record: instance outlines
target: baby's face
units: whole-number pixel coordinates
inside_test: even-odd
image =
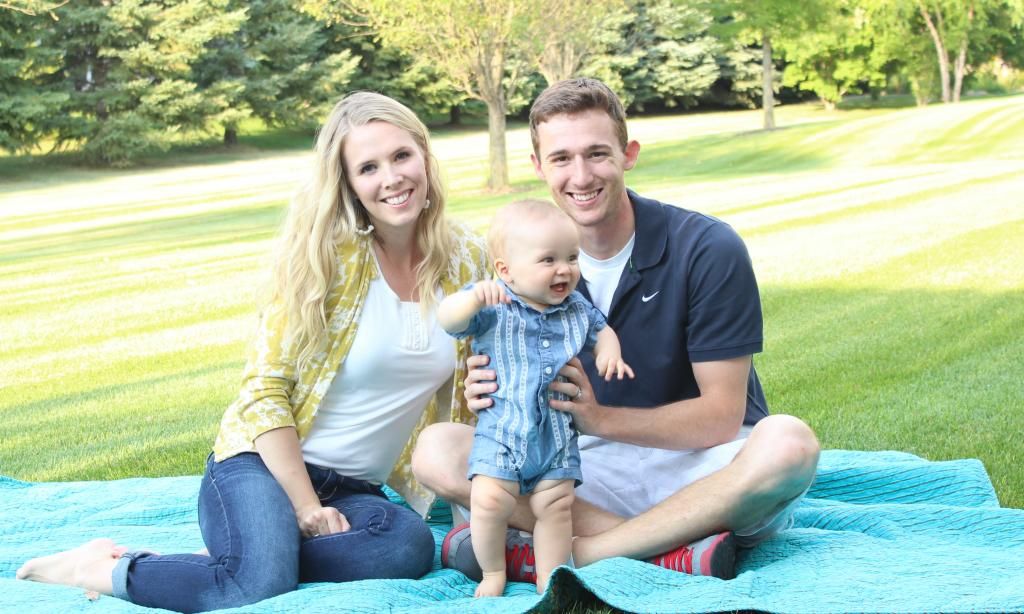
[[[520,220],[509,227],[505,242],[505,263],[508,269],[501,276],[513,291],[529,304],[539,310],[562,303],[576,287],[580,278],[579,262],[579,236],[576,227],[567,217],[546,217],[538,223],[533,223],[529,220]]]

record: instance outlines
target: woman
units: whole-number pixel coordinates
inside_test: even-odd
[[[415,435],[429,423],[470,418],[461,402],[465,345],[456,345],[434,321],[438,298],[486,275],[487,255],[480,239],[444,219],[444,196],[425,126],[403,105],[383,95],[357,92],[340,101],[317,137],[314,179],[292,202],[279,245],[272,298],[264,312],[239,398],[226,411],[200,487],[199,522],[208,554],[163,555],[126,549],[109,540],[94,540],[70,551],[31,560],[18,571],[17,578],[78,586],[146,606],[190,612],[241,606],[295,589],[298,582],[420,577],[430,569],[435,548],[432,535],[421,515],[386,500],[379,485],[385,480],[423,515],[433,498],[414,481],[408,463]]]

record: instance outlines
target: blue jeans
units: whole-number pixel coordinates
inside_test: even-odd
[[[199,525],[210,556],[193,554],[159,555],[142,551],[124,554],[113,571],[114,595],[142,606],[192,612],[234,607],[249,604],[294,590],[299,582],[338,582],[376,578],[419,578],[431,569],[435,546],[433,536],[425,521],[412,510],[389,501],[377,485],[342,476],[329,469],[307,464],[306,469],[323,506],[336,507],[347,519],[352,527],[348,532],[312,538],[302,538],[291,502],[257,453],[244,453],[216,463],[210,457],[199,491]]]

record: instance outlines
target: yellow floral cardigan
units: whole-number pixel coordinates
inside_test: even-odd
[[[294,425],[301,441],[308,434],[323,397],[348,354],[356,334],[360,314],[370,283],[377,275],[370,239],[361,237],[338,247],[338,275],[327,296],[328,340],[326,351],[315,355],[304,370],[297,372],[296,350],[284,337],[285,320],[280,309],[270,309],[262,315],[258,335],[243,374],[243,385],[238,398],[225,412],[214,446],[215,460],[220,461],[243,452],[255,451],[254,440],[265,431]],[[411,469],[411,454],[416,437],[427,424],[448,421],[472,423],[473,417],[466,406],[463,393],[468,344],[452,340],[456,345],[456,364],[451,387],[443,386],[427,406],[386,482],[424,517],[436,497],[414,479]],[[441,283],[444,294],[451,294],[472,281],[489,278],[487,254],[483,241],[464,226],[450,222],[454,245],[448,273]]]

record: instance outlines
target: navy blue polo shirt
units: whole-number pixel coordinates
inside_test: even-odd
[[[627,192],[635,213],[635,245],[613,296],[607,320],[620,339],[623,357],[636,373],[636,379],[606,382],[597,375],[592,353],[580,355],[599,402],[604,405],[646,408],[701,396],[690,363],[730,359],[762,352],[763,324],[759,293],[749,254],[737,233],[729,225],[712,217],[644,198],[631,191]],[[768,407],[756,372],[752,366],[748,382],[745,424],[754,424],[768,414]],[[577,287],[587,298],[591,298],[584,282]]]

